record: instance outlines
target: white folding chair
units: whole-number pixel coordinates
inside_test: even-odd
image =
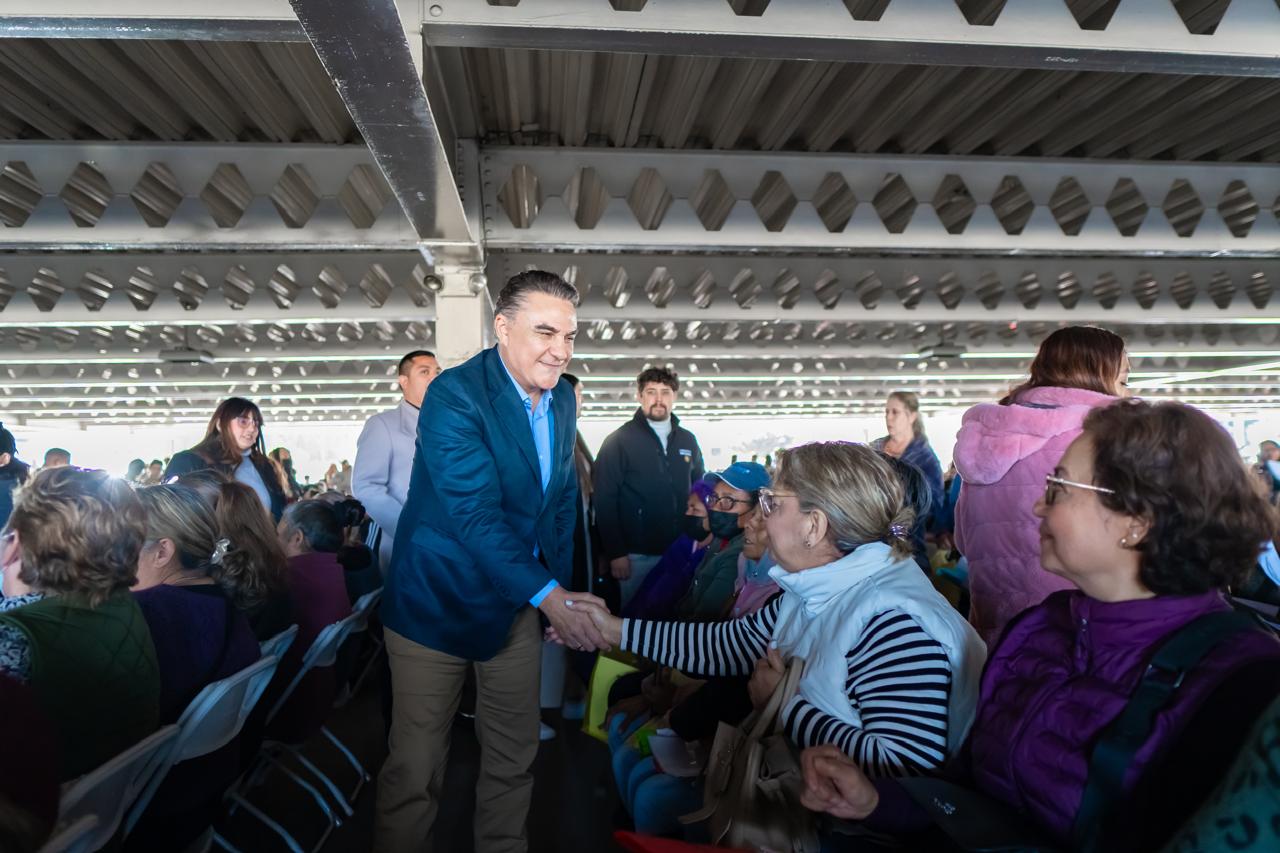
[[[327,725],[323,725],[320,730],[322,735],[339,750],[358,775],[355,788],[349,793],[343,796],[347,803],[354,802],[365,784],[372,778],[348,746],[337,737]],[[366,632],[371,618],[382,597],[383,589],[379,588],[359,597],[350,616],[351,624],[348,635]],[[368,673],[381,654],[384,644],[380,638],[374,638],[370,635],[375,648],[351,690],[334,705],[341,708],[349,698],[355,695]]]
[[[228,794],[233,809],[242,808],[261,821],[281,837],[293,853],[304,853],[303,849],[286,829],[251,803],[244,794],[261,776],[259,770],[265,761],[278,769],[309,793],[329,822],[312,851],[320,849],[334,829],[342,824],[342,817],[336,814],[328,800],[312,785],[280,760],[280,755],[287,752],[315,778],[322,782],[347,818],[355,812],[334,783],[294,745],[278,740],[268,739],[263,744],[258,766],[243,777],[243,785]],[[324,628],[304,655],[300,668],[268,712],[265,720],[268,726],[285,706],[307,674],[314,669],[334,666],[338,653],[360,615],[354,612],[343,619]],[[214,841],[228,850],[236,849],[219,834],[215,834]]]
[[[373,649],[363,664],[358,664],[360,671],[349,690],[341,694],[336,706],[341,707],[357,694],[383,652],[385,647],[382,637],[370,632],[368,636]],[[350,633],[366,632],[373,614],[381,600],[384,588],[378,588],[360,597],[353,606],[353,615],[359,614],[361,618],[357,619]]]
[[[176,741],[131,808],[125,824],[125,835],[130,832],[144,813],[165,777],[174,765],[214,752],[229,743],[239,734],[247,718],[266,688],[279,662],[279,657],[267,656],[227,678],[207,684],[187,707],[177,723],[180,732]]]
[[[291,646],[298,632],[298,627],[295,623],[269,639],[260,642],[262,657],[273,656],[279,659],[283,659],[285,653]]]
[[[73,824],[88,814],[95,816],[99,821],[90,835],[85,849],[96,850],[105,845],[116,833],[126,812],[164,761],[167,754],[179,736],[180,730],[177,725],[167,725],[89,773],[65,785],[60,801],[60,820],[63,825]]]
[[[95,815],[86,814],[73,823],[64,827],[53,835],[40,849],[38,853],[92,853],[93,848],[89,846],[99,821]]]

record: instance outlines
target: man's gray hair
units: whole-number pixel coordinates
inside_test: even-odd
[[[495,306],[495,313],[511,319],[523,305],[528,295],[532,293],[542,293],[568,301],[576,307],[579,303],[580,298],[578,290],[560,276],[550,272],[538,270],[530,270],[516,275],[510,278],[500,293]]]

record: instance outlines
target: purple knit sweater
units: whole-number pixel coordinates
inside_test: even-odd
[[[262,653],[244,614],[228,604],[221,590],[215,585],[193,586],[160,585],[133,593],[148,623],[156,650],[161,682],[160,721],[161,725],[176,722],[192,699],[209,683],[227,677],[257,661]]]

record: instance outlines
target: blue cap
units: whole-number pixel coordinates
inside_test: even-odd
[[[721,471],[708,473],[704,479],[710,482],[722,481],[734,488],[753,494],[760,488],[768,487],[771,481],[767,469],[759,463],[739,460]]]

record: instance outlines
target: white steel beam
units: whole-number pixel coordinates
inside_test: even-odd
[[[222,0],[215,4],[193,3],[188,0],[126,0],[105,4],[99,0],[6,0],[0,12],[0,38],[162,39],[169,40],[299,42],[307,39],[286,0]]]
[[[503,253],[490,259],[490,282],[499,282],[522,269],[541,268],[564,274],[586,294],[578,313],[580,320],[689,323],[696,322],[733,322],[1072,323],[1153,325],[1202,324],[1273,326],[1280,321],[1280,299],[1273,299],[1274,282],[1280,281],[1280,259],[1085,257],[767,257],[736,255],[681,256],[677,255]]]
[[[136,325],[202,325],[216,323],[261,322],[288,324],[355,321],[361,318],[388,321],[426,321],[434,318],[426,285],[411,289],[423,269],[421,258],[414,251],[367,255],[359,253],[297,254],[143,254],[139,253],[23,254],[0,255],[0,282],[13,293],[0,311],[0,327]],[[369,299],[374,295],[382,299],[375,308]]]
[[[1280,76],[1280,11],[1268,0],[1233,0],[1213,34],[1191,33],[1170,3],[1156,0],[1123,0],[1103,29],[1082,29],[1062,0],[1011,0],[996,12],[994,20],[970,24],[953,0],[891,0],[878,20],[856,20],[845,4],[834,0],[772,0],[760,15],[738,14],[727,0],[648,0],[639,11],[619,11],[603,0],[557,0],[552,15],[543,3],[492,4],[478,1],[434,3],[422,26],[427,43],[440,47],[533,49],[907,64],[1255,76]]]
[[[487,245],[491,251],[537,249],[678,252],[968,252],[994,254],[1140,254],[1273,256],[1280,250],[1280,225],[1270,207],[1280,193],[1280,166],[1259,164],[1164,163],[1016,158],[941,157],[514,147],[488,147],[482,153]],[[1238,216],[1239,203],[1252,203],[1252,215]]]
[[[235,144],[46,142],[0,142],[0,168],[5,170],[11,223],[0,231],[0,250],[15,251],[253,251],[416,250],[418,238],[397,206],[393,204],[366,146]],[[22,186],[20,203],[13,186]]]

